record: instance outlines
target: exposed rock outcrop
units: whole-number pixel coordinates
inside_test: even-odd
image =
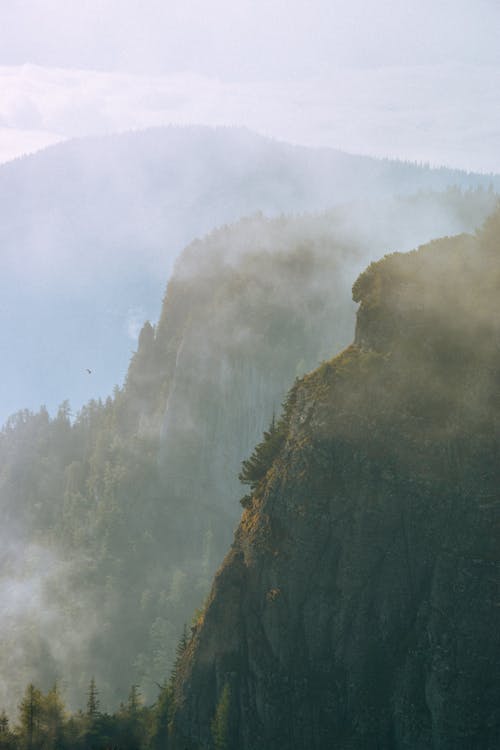
[[[499,445],[500,318],[497,311],[500,282],[499,215],[476,237],[466,235],[433,243],[407,255],[396,254],[370,266],[354,285],[354,297],[360,304],[354,345],[298,382],[291,391],[280,427],[284,432],[283,444],[254,490],[226,560],[217,575],[207,607],[196,628],[177,674],[171,742],[177,750],[223,747],[244,750],[408,749],[493,750],[500,746]]]

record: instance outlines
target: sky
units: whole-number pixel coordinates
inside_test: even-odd
[[[243,125],[262,134],[305,145],[335,147],[357,153],[396,157],[481,171],[500,171],[500,104],[497,94],[500,83],[500,4],[493,0],[376,0],[265,0],[174,0],[5,0],[0,7],[0,162],[66,138],[167,124]]]

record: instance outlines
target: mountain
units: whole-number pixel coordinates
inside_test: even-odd
[[[482,191],[464,194],[453,190],[439,194],[424,194],[353,204],[318,215],[269,219],[257,215],[211,233],[206,239],[189,246],[179,259],[165,297],[162,313],[151,345],[157,373],[168,374],[168,393],[156,380],[144,382],[143,356],[132,362],[127,381],[129,395],[135,394],[136,379],[139,400],[160,393],[167,395],[153,406],[161,422],[161,468],[172,494],[185,502],[215,506],[227,512],[234,524],[238,519],[234,498],[238,492],[238,468],[279,408],[293,380],[348,344],[355,318],[348,280],[364,267],[368,253],[374,259],[399,243],[415,247],[419,238],[435,235],[437,227],[480,223],[484,211],[496,205],[496,196]],[[170,352],[169,365],[161,352]]]
[[[494,750],[500,743],[498,700],[500,693],[499,522],[500,326],[498,313],[500,218],[498,211],[478,234],[440,239],[407,254],[395,253],[369,265],[353,285],[353,299],[359,303],[354,343],[299,381],[291,388],[282,413],[244,464],[241,477],[251,487],[241,523],[176,670],[174,727],[169,747],[286,750],[439,748],[448,750]]]
[[[367,253],[379,258],[387,248],[430,234],[439,226],[474,225],[497,200],[490,192],[454,190],[355,203],[322,214],[268,219],[259,214],[218,230],[188,246],[179,258],[167,288],[158,325],[144,324],[124,384],[104,401],[91,400],[74,416],[66,401],[52,417],[45,409],[20,411],[8,420],[0,435],[1,564],[0,581],[2,643],[0,653],[0,706],[13,707],[30,681],[48,690],[56,679],[67,688],[68,705],[79,708],[92,676],[96,679],[103,709],[115,706],[131,684],[140,685],[146,700],[152,699],[171,668],[179,635],[208,594],[211,579],[228,547],[241,513],[240,497],[244,494],[237,477],[242,463],[273,420],[293,380],[348,344],[355,318],[349,281],[366,263]]]
[[[20,407],[37,408],[43,402],[53,414],[63,398],[68,398],[75,410],[91,398],[106,396],[125,373],[131,350],[136,348],[138,330],[146,318],[157,320],[162,292],[174,260],[187,243],[221,225],[260,210],[273,217],[285,212],[322,211],[340,202],[456,186],[466,189],[499,185],[499,178],[347,155],[334,150],[302,148],[269,140],[243,130],[175,127],[103,137],[87,138],[56,145],[33,155],[0,166],[0,220],[2,327],[0,340],[3,368],[3,391],[0,406],[0,422]],[[461,227],[446,227],[440,233],[460,231]],[[419,242],[432,238],[419,236]]]
[[[342,224],[333,213],[320,217],[266,219],[260,215],[219,230],[184,250],[169,283],[158,326],[143,325],[124,386],[103,402],[91,401],[73,419],[66,402],[52,418],[44,408],[35,413],[25,409],[9,419],[0,434],[0,494],[3,516],[1,589],[4,604],[0,674],[10,675],[8,682],[0,682],[0,705],[11,707],[30,679],[44,686],[75,674],[68,699],[75,708],[93,675],[98,683],[103,707],[116,704],[128,684],[139,684],[148,698],[170,670],[180,632],[207,594],[211,577],[222,559],[241,511],[235,491],[241,493],[237,477],[240,464],[264,429],[297,373],[314,366],[325,352],[342,347],[352,320],[352,307],[344,280],[344,267],[356,262],[363,248],[343,236]],[[456,193],[460,205],[468,198]]]

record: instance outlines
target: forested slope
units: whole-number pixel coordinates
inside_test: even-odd
[[[499,697],[500,693],[499,523],[500,329],[497,301],[500,282],[500,216],[497,212],[479,234],[440,239],[408,254],[394,254],[370,265],[353,286],[353,298],[360,303],[354,343],[296,383],[289,393],[284,411],[243,466],[242,477],[252,489],[233,545],[217,575],[208,602],[195,627],[176,677],[176,709],[170,747],[192,750],[231,747],[241,750],[387,749],[496,750],[500,741]]]
[[[124,385],[104,402],[91,401],[75,416],[66,402],[52,419],[44,408],[38,412],[22,411],[10,418],[0,435],[0,495],[2,506],[2,646],[0,650],[1,705],[12,708],[31,679],[46,691],[57,677],[61,679],[72,707],[80,706],[91,677],[95,675],[104,707],[114,707],[132,684],[139,684],[148,700],[167,676],[182,628],[205,599],[213,573],[223,557],[240,514],[238,476],[240,465],[271,421],[293,380],[347,344],[354,319],[348,279],[362,266],[369,252],[375,259],[402,237],[426,236],[434,222],[432,209],[441,221],[474,225],[495,197],[484,193],[462,194],[454,190],[443,195],[423,194],[380,203],[369,213],[365,204],[314,216],[268,220],[260,215],[221,229],[186,249],[168,286],[158,325],[145,324]]]

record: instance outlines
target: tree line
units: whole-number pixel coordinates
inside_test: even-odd
[[[176,649],[176,656],[170,679],[158,687],[159,691],[156,701],[151,706],[145,705],[138,685],[132,685],[126,701],[121,703],[118,709],[112,713],[101,710],[98,686],[94,677],[90,680],[87,691],[85,709],[70,713],[67,708],[57,681],[46,694],[32,683],[27,686],[18,707],[17,715],[12,721],[5,711],[0,711],[0,750],[161,750],[167,750],[169,742],[169,729],[173,716],[173,687],[178,666],[188,643],[187,631],[185,627]]]

